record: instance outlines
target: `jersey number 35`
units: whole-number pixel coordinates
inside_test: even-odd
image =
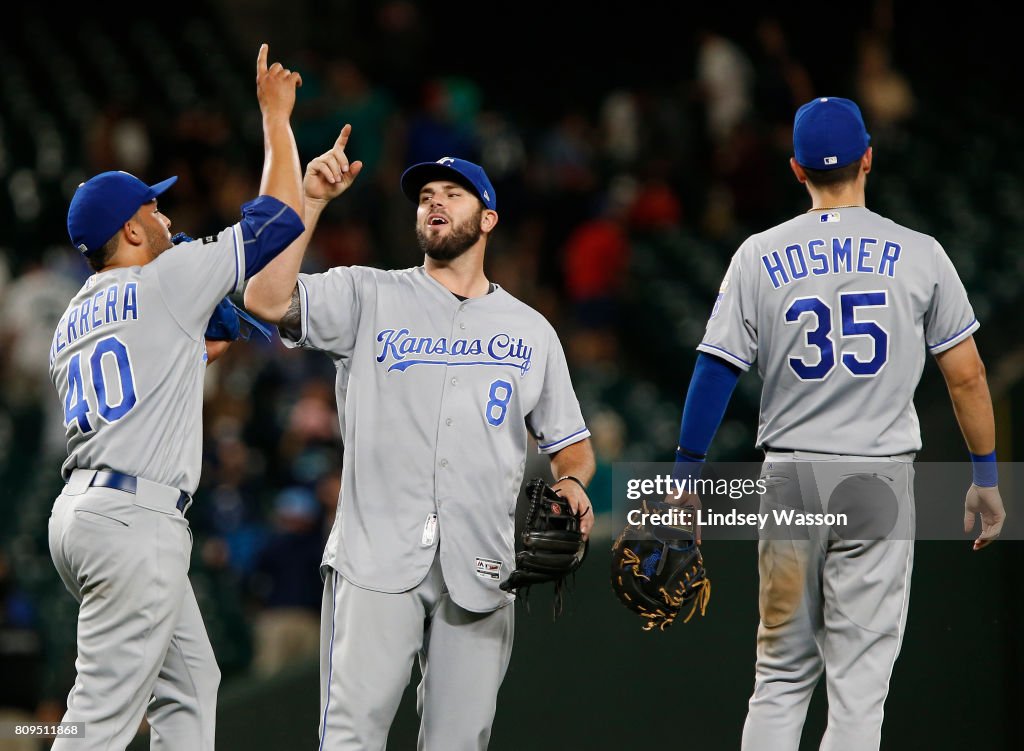
[[[843,353],[840,359],[842,366],[855,377],[873,377],[879,373],[888,359],[889,347],[889,335],[877,321],[858,319],[858,310],[866,308],[883,308],[887,306],[887,293],[882,291],[845,293],[839,296],[838,323],[840,340],[860,337],[869,338],[872,343],[872,351],[868,359],[860,359],[851,352]],[[786,324],[798,323],[806,317],[812,317],[811,324],[816,326],[806,331],[806,345],[817,349],[817,358],[789,357],[789,366],[800,380],[822,380],[836,367],[834,335],[833,311],[825,301],[815,295],[794,300],[785,313]]]

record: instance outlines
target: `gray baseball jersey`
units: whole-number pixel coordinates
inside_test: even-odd
[[[420,267],[400,271],[341,266],[320,274],[300,274],[301,336],[289,345],[325,351],[335,361],[337,401],[344,451],[339,510],[322,559],[359,587],[385,592],[405,592],[421,582],[431,567],[438,544],[445,581],[456,603],[469,611],[490,612],[513,599],[497,587],[514,564],[514,511],[523,476],[529,429],[543,453],[552,453],[589,436],[557,334],[544,317],[500,288],[482,297],[461,301]]]
[[[239,224],[222,231],[211,243],[196,241],[175,246],[147,265],[115,269],[90,277],[70,303],[55,332],[50,352],[50,375],[63,404],[69,454],[61,470],[66,480],[75,468],[109,468],[193,493],[198,484],[201,464],[201,410],[206,351],[203,334],[215,304],[244,281],[244,256]]]
[[[862,456],[897,455],[921,449],[920,429],[912,398],[922,372],[926,351],[936,355],[969,337],[979,326],[962,283],[943,248],[933,237],[910,230],[861,206],[809,212],[747,239],[734,254],[698,350],[721,357],[745,371],[756,361],[764,382],[757,446],[785,450],[823,451]]]
[[[263,195],[243,206],[243,221],[209,237],[175,245],[144,266],[113,269],[90,277],[70,302],[55,331],[50,350],[50,376],[63,408],[69,454],[61,471],[66,481],[75,468],[111,469],[193,493],[200,479],[202,436],[202,391],[207,357],[204,334],[213,309],[224,296],[235,291],[300,233],[303,226],[295,213],[275,198]]]

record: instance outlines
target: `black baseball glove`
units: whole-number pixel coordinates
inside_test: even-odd
[[[571,510],[568,500],[560,496],[541,478],[535,478],[527,484],[526,495],[529,505],[521,540],[522,547],[516,556],[516,567],[507,580],[499,585],[501,589],[525,598],[531,585],[554,582],[554,612],[556,616],[561,613],[568,576],[578,570],[586,555],[589,546],[582,534],[579,515]]]
[[[698,607],[703,617],[709,600],[711,591],[700,550],[695,541],[691,527],[680,525],[661,525],[642,524],[626,526],[613,545],[611,565],[611,586],[621,603],[644,619],[644,630],[666,630],[685,609],[684,623],[689,621]],[[681,509],[662,502],[645,502],[640,509],[643,514],[663,514],[674,511],[677,515]]]

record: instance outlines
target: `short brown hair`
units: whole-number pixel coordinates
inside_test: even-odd
[[[845,183],[854,181],[858,176],[860,169],[860,158],[853,162],[840,168],[829,170],[814,169],[803,167],[803,169],[809,182],[816,187],[823,187],[839,185]]]
[[[116,252],[120,233],[116,234],[102,246],[87,257],[87,260],[91,268],[96,272],[101,271],[108,263],[110,259]]]

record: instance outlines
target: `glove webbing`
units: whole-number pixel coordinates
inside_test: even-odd
[[[703,578],[695,583],[691,580],[699,573],[696,563],[686,573],[686,580],[680,583],[672,594],[663,587],[659,588],[659,592],[671,610],[667,612],[661,609],[650,611],[638,604],[641,616],[649,620],[643,628],[646,632],[658,626],[663,631],[673,623],[689,592],[696,590],[696,594],[692,596],[692,607],[682,623],[690,621],[699,605],[702,617],[705,615],[711,592],[710,580]],[[637,554],[631,548],[623,547],[623,568],[630,567],[634,576],[650,581],[650,577],[642,569],[643,563]]]

